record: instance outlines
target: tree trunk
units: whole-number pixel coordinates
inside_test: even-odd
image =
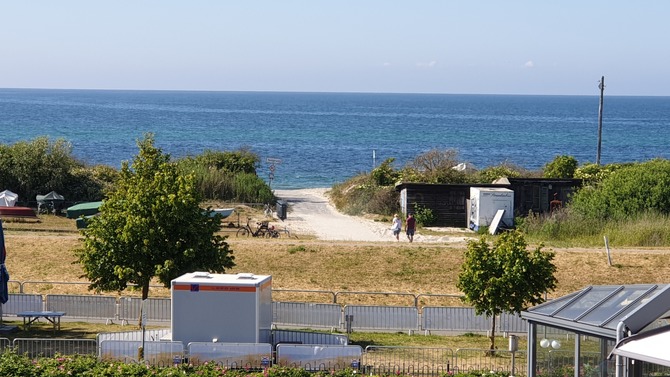
[[[142,301],[146,300],[148,298],[150,281],[142,284]],[[138,323],[138,327],[141,328],[142,326],[142,317],[143,313],[141,312],[144,310],[144,306],[145,305],[141,304],[141,309],[139,313]]]
[[[490,338],[490,348],[488,353],[486,354],[489,356],[493,356],[495,352],[495,336],[496,316],[494,315],[490,318],[492,318],[492,324]]]

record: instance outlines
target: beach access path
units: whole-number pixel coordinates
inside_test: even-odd
[[[293,232],[297,234],[307,234],[312,235],[321,240],[384,242],[397,242],[392,234],[390,219],[388,223],[374,221],[360,217],[346,215],[339,212],[331,203],[328,197],[326,188],[314,188],[310,189],[288,190],[275,190],[275,195],[279,198],[286,201],[288,205],[288,213],[284,224]],[[414,242],[464,243],[467,239],[471,239],[475,235],[466,233],[462,236],[446,236],[424,235],[420,231],[415,235]],[[403,233],[401,233],[400,242],[408,242],[403,226]]]

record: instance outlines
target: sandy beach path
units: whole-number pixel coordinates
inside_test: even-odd
[[[323,240],[358,241],[377,242],[397,242],[393,236],[390,229],[391,223],[381,223],[354,216],[349,216],[338,212],[330,202],[326,194],[327,188],[316,188],[312,189],[286,190],[275,190],[275,196],[288,202],[289,208],[287,218],[284,222],[289,229],[297,234],[308,234]],[[436,236],[427,236],[419,233],[414,236],[414,243],[428,242],[449,243],[463,243],[470,237]],[[408,242],[404,232],[400,236],[400,242]]]
[[[285,222],[289,229],[298,233],[313,235],[322,240],[369,241],[392,241],[391,230],[383,224],[339,213],[329,201],[325,193],[328,189],[322,188],[314,189],[288,190],[276,190],[275,195],[288,203],[289,211]]]

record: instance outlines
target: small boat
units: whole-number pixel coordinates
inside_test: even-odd
[[[0,207],[0,217],[17,218],[37,218],[36,214],[33,208],[25,207],[14,206],[12,207]]]
[[[88,216],[97,214],[99,212],[99,208],[102,204],[102,201],[95,202],[90,202],[80,203],[73,206],[67,208],[66,213],[66,217],[71,219],[75,219],[81,216]]]
[[[233,213],[234,209],[235,208],[217,208],[215,209],[211,209],[209,213],[210,217],[215,217],[213,216],[219,215],[223,218],[227,218],[228,217]]]

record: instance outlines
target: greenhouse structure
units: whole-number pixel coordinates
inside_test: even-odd
[[[531,308],[521,313],[521,317],[528,321],[528,377],[629,377],[670,376],[670,320],[670,284],[640,284],[616,286],[591,286]]]

